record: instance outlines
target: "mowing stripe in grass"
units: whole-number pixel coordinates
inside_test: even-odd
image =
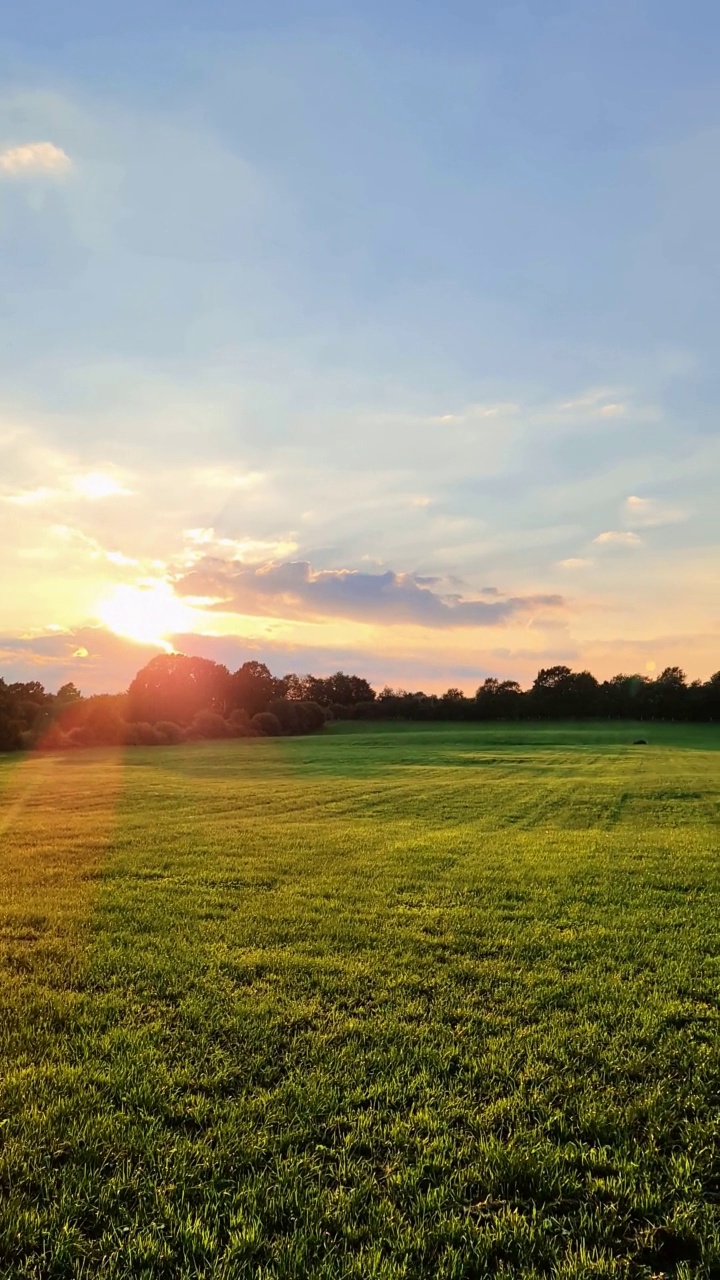
[[[90,919],[92,950],[78,966],[72,1016],[43,1040],[30,1092],[16,1082],[5,1091],[0,1263],[9,1277],[52,1276],[374,1277],[585,1276],[717,1275],[720,1264],[717,1163],[718,993],[717,732],[702,748],[681,729],[636,765],[616,727],[598,741],[543,727],[532,750],[530,728],[433,727],[420,733],[343,733],[318,740],[200,745],[127,753]],[[107,762],[92,752],[80,757],[86,796],[98,796]],[[84,840],[83,817],[67,809],[62,838],[71,850]],[[43,1093],[44,1072],[63,1080],[63,1098]],[[523,759],[509,766],[521,730]],[[467,751],[485,761],[474,778]],[[20,1015],[30,993],[16,987]]]

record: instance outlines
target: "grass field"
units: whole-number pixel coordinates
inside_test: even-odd
[[[316,737],[3,758],[0,764],[0,1276],[14,1277],[384,1277],[720,1277],[720,1162],[719,1157],[720,727],[644,726],[651,745],[632,747],[638,726],[391,726],[341,726]]]

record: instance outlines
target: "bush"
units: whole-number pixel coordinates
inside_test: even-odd
[[[301,732],[301,714],[299,709],[302,704],[296,701],[290,701],[286,699],[275,699],[268,706],[267,713],[276,717],[281,727],[282,733],[293,734]]]
[[[124,739],[125,725],[118,711],[118,698],[101,695],[89,699],[82,705],[82,718],[81,723],[88,727],[92,733],[97,744],[112,745],[122,743]]]
[[[231,714],[228,721],[229,732],[231,737],[240,737],[255,736],[256,731],[251,726],[250,718],[245,710],[241,708],[236,708]]]
[[[318,703],[311,701],[305,701],[297,704],[299,715],[300,727],[299,731],[306,733],[316,732],[325,726],[326,718],[326,712]]]
[[[172,721],[160,721],[154,727],[157,734],[162,741],[168,745],[174,745],[184,741],[186,736],[184,731],[181,726]]]
[[[52,723],[36,740],[35,747],[39,750],[46,750],[50,751],[61,750],[66,750],[71,745],[66,734],[57,723]]]
[[[85,748],[97,745],[97,740],[91,728],[85,724],[71,729],[67,736],[67,742],[68,746],[76,748]]]
[[[22,725],[13,721],[9,721],[0,724],[0,752],[21,750],[21,739]]]
[[[154,726],[146,722],[135,722],[125,725],[124,744],[130,746],[152,746],[163,745],[164,740],[157,732]]]
[[[342,705],[334,702],[328,709],[331,714],[332,719],[339,720],[349,720],[355,718],[355,707]]]
[[[278,699],[269,704],[268,712],[276,716],[281,726],[282,731],[287,734],[303,734],[317,731],[324,725],[326,718],[326,712],[319,704],[313,701]]]
[[[253,716],[252,723],[260,732],[264,736],[280,736],[282,732],[282,727],[277,716],[270,712],[260,712]]]
[[[193,736],[197,735],[202,738],[213,739],[228,737],[230,733],[230,727],[224,717],[217,713],[210,710],[201,710],[195,716],[190,727],[190,731]]]

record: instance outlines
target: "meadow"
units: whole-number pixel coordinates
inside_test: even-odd
[[[507,1277],[720,1277],[720,1167],[719,1156],[720,727],[604,725],[339,725],[311,738],[251,740],[1,758],[0,763],[0,1271],[2,1277],[292,1278]]]

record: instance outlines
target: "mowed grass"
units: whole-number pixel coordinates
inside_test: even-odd
[[[5,1277],[441,1277],[720,1277],[720,1041],[718,1034],[720,728],[677,726],[389,726],[340,726],[319,736],[3,759],[0,765],[0,1276]]]

